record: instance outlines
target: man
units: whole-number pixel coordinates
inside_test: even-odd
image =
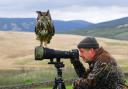
[[[81,41],[78,45],[78,48],[80,52],[80,57],[82,57],[83,61],[89,64],[89,68],[87,71],[84,67],[82,63],[78,60],[71,60],[72,63],[77,74],[80,78],[79,79],[74,81],[73,88],[74,89],[124,89],[125,82],[124,79],[124,74],[122,73],[115,60],[110,54],[101,47],[99,47],[99,45],[95,38],[91,37],[87,37]]]

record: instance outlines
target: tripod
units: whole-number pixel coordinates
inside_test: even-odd
[[[57,70],[57,77],[55,77],[54,86],[53,84],[53,89],[66,89],[64,81],[62,77],[62,69],[64,66],[63,62],[60,62],[60,58],[57,58],[55,63],[52,58],[51,60],[50,58],[50,62],[47,64],[54,64],[54,65]]]

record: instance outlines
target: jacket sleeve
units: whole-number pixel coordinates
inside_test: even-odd
[[[80,78],[85,77],[87,74],[86,70],[82,63],[78,60],[74,60],[72,61],[71,59],[71,63],[72,63],[76,73]]]
[[[101,81],[99,80],[102,78],[104,77],[102,76],[106,76],[108,75],[103,73],[103,71],[104,73],[108,65],[105,64],[107,63],[103,63],[101,64],[96,65],[98,64],[96,64],[93,69],[89,74],[88,72],[87,78],[81,78],[78,80],[74,81],[74,86],[75,88],[74,89],[77,87],[79,87],[83,89],[82,87],[86,87],[84,86],[89,87],[86,89],[91,88],[92,88],[96,86],[97,80]],[[105,77],[104,78],[107,78]]]

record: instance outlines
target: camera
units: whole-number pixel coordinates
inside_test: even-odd
[[[54,65],[57,70],[57,77],[55,77],[54,86],[53,84],[53,89],[66,89],[64,79],[63,81],[62,73],[62,69],[64,66],[63,62],[60,61],[61,57],[63,59],[69,59],[70,58],[72,64],[72,60],[76,60],[79,59],[79,51],[77,49],[73,49],[68,51],[57,50],[44,47],[40,46],[37,46],[35,49],[35,60],[37,60],[50,59],[50,63],[49,61],[48,64],[54,64]],[[55,61],[52,60],[56,59],[55,60]]]
[[[48,59],[55,59],[53,58],[60,59],[60,58],[67,59],[67,58],[74,59],[79,59],[79,51],[76,49],[74,49],[67,51],[56,50],[44,47],[40,46],[37,46],[35,49],[35,60],[39,60]]]

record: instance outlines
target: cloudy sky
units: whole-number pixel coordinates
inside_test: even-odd
[[[38,10],[45,11],[49,9],[52,17],[52,19],[57,20],[85,20],[91,22],[97,23],[105,21],[109,21],[110,20],[124,17],[128,17],[128,0],[0,0],[0,17],[35,17],[36,19],[37,14],[34,12]]]

